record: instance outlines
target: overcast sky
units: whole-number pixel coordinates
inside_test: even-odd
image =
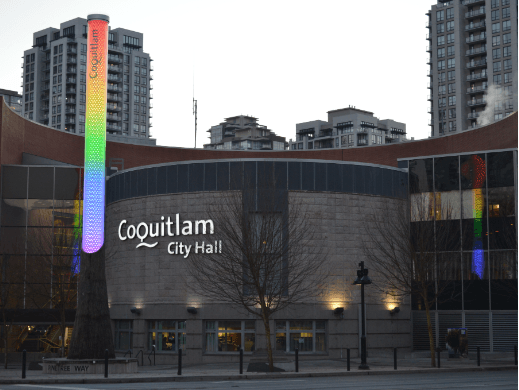
[[[287,139],[294,138],[296,123],[327,119],[327,111],[352,106],[373,112],[378,119],[392,119],[406,123],[408,137],[427,138],[430,133],[427,110],[426,19],[425,14],[436,1],[422,0],[262,1],[183,0],[157,1],[107,0],[96,2],[76,2],[68,0],[0,0],[0,28],[2,39],[2,60],[0,64],[0,88],[20,91],[22,52],[32,46],[32,33],[48,27],[59,27],[61,22],[93,13],[109,14],[111,28],[121,27],[144,33],[143,49],[153,58],[153,116],[151,133],[159,145],[194,147],[194,119],[192,108],[194,72],[194,93],[198,103],[198,147],[209,142],[207,130],[228,117],[244,114],[259,117],[259,122]]]

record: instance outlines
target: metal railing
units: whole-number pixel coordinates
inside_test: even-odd
[[[486,23],[485,21],[481,21],[476,23],[471,23],[467,25],[465,25],[465,31],[475,30],[476,29],[484,28],[486,27]]]
[[[472,11],[465,13],[465,18],[469,18],[476,17],[482,15],[484,15],[486,12],[485,7],[481,7],[479,10],[473,11]]]
[[[486,59],[482,59],[484,60],[473,61],[466,63],[466,67],[469,68],[474,68],[484,66],[486,66],[487,62]]]
[[[478,35],[474,35],[466,38],[466,43],[472,43],[481,41],[486,40],[486,33],[484,32]]]
[[[471,75],[467,75],[467,81],[471,81],[475,80],[486,79],[488,78],[488,74],[486,72],[482,72],[480,73],[479,73]]]
[[[475,119],[479,117],[481,115],[478,113],[469,113],[467,117],[467,119]]]
[[[471,106],[482,105],[486,104],[487,102],[485,98],[480,98],[482,99],[475,99],[468,101],[467,102],[467,106]]]
[[[484,46],[479,48],[466,50],[466,55],[477,55],[482,53],[486,53],[487,51],[486,46]]]
[[[485,86],[471,87],[467,88],[467,93],[481,93],[487,90],[488,90],[488,86],[484,85]]]

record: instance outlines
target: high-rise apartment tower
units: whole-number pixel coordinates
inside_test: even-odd
[[[517,110],[517,64],[517,41],[518,25],[517,0],[455,0],[445,1],[439,0],[428,13],[427,55],[430,66],[428,87],[430,91],[428,99],[431,103],[427,110],[431,113],[431,136],[436,137],[462,131],[497,121]]]
[[[72,133],[84,135],[85,127],[86,86],[87,70],[87,41],[88,27],[86,19],[76,18],[63,23],[58,28],[47,28],[33,34],[33,47],[25,51],[22,65],[23,115],[27,118],[46,125]],[[150,55],[143,52],[143,34],[121,28],[117,28],[109,31],[107,101],[107,139],[142,144],[154,144],[155,140],[150,139],[152,86],[152,68]]]

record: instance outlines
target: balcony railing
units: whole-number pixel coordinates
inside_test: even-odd
[[[109,73],[108,78],[108,80],[114,82],[122,82],[122,79],[121,78],[116,76],[117,75],[110,75]]]
[[[466,63],[467,68],[471,68],[486,67],[487,63],[486,59],[482,59],[484,60],[473,61]]]
[[[473,43],[482,41],[486,41],[486,33],[482,32],[484,33],[482,33],[478,35],[474,35],[466,38],[466,43]]]
[[[122,117],[120,116],[111,114],[107,114],[107,120],[116,121],[121,121],[122,119]]]
[[[40,116],[40,119],[43,120],[48,120],[49,116],[48,114],[44,114]]]
[[[114,111],[121,111],[121,107],[116,104],[107,104],[107,110]]]
[[[484,86],[473,87],[467,88],[467,93],[474,94],[479,93],[483,93],[483,92],[488,90],[488,86],[486,85],[482,85]]]
[[[65,102],[65,104],[74,104],[75,106],[76,102],[76,99],[72,98],[67,98]]]
[[[467,106],[472,106],[485,105],[487,103],[485,98],[480,98],[482,99],[473,99],[467,102]]]
[[[481,3],[485,3],[485,0],[463,0],[462,3],[462,5],[467,5]]]
[[[432,40],[432,35],[430,34],[426,34],[426,40]]]
[[[122,98],[116,94],[109,94],[111,93],[107,94],[107,100],[112,101],[122,101]]]
[[[76,88],[67,88],[66,91],[67,94],[76,94]]]
[[[75,108],[66,108],[65,111],[66,114],[75,114],[76,112]]]
[[[481,115],[478,113],[469,113],[467,117],[467,119],[475,119],[479,117]]]
[[[471,75],[467,75],[467,81],[472,81],[486,79],[488,78],[488,74],[486,72],[483,72],[479,73]]]
[[[470,18],[477,17],[486,13],[485,7],[482,7],[478,10],[472,11],[465,13],[465,18]]]
[[[75,118],[73,117],[66,117],[65,119],[65,123],[68,124],[75,124]]]
[[[75,84],[77,83],[77,79],[75,78],[67,78],[66,81],[67,84]]]
[[[117,55],[111,54],[109,54],[108,57],[108,61],[114,63],[120,63],[122,62],[122,58]]]
[[[75,67],[67,67],[67,68],[66,72],[69,73],[73,74],[77,73],[77,68]]]
[[[465,25],[465,31],[471,31],[481,29],[485,29],[486,27],[486,23],[485,21],[481,21],[476,23],[471,23],[467,25]]]
[[[77,54],[77,49],[72,47],[68,47],[67,49],[67,53]]]
[[[122,88],[119,87],[114,85],[108,84],[107,89],[111,91],[113,91],[122,92]]]
[[[75,63],[77,63],[77,59],[73,57],[68,57],[67,59],[67,63],[77,64]]]
[[[478,47],[480,48],[466,50],[466,56],[478,55],[487,52],[486,46],[482,46],[484,47]]]
[[[118,131],[122,131],[122,127],[120,126],[119,126],[112,124],[107,124],[107,129],[109,130]]]
[[[113,72],[120,73],[122,72],[122,68],[118,66],[113,65],[109,65],[108,70],[109,72]]]
[[[150,71],[154,71],[154,67],[152,63],[150,61],[150,63],[149,67]]]

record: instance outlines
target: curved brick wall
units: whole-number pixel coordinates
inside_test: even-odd
[[[107,161],[111,158],[124,158],[124,169],[148,165],[179,161],[242,158],[288,158],[351,161],[393,166],[397,167],[397,159],[401,158],[499,149],[516,148],[518,143],[517,122],[517,111],[508,117],[496,123],[474,130],[439,138],[422,140],[399,144],[347,149],[303,151],[270,151],[264,152],[228,151],[180,148],[156,146],[142,146],[111,142],[107,142]],[[82,166],[84,161],[84,137],[53,129],[23,118],[11,111],[0,96],[0,164],[21,164],[23,152],[72,164]]]

